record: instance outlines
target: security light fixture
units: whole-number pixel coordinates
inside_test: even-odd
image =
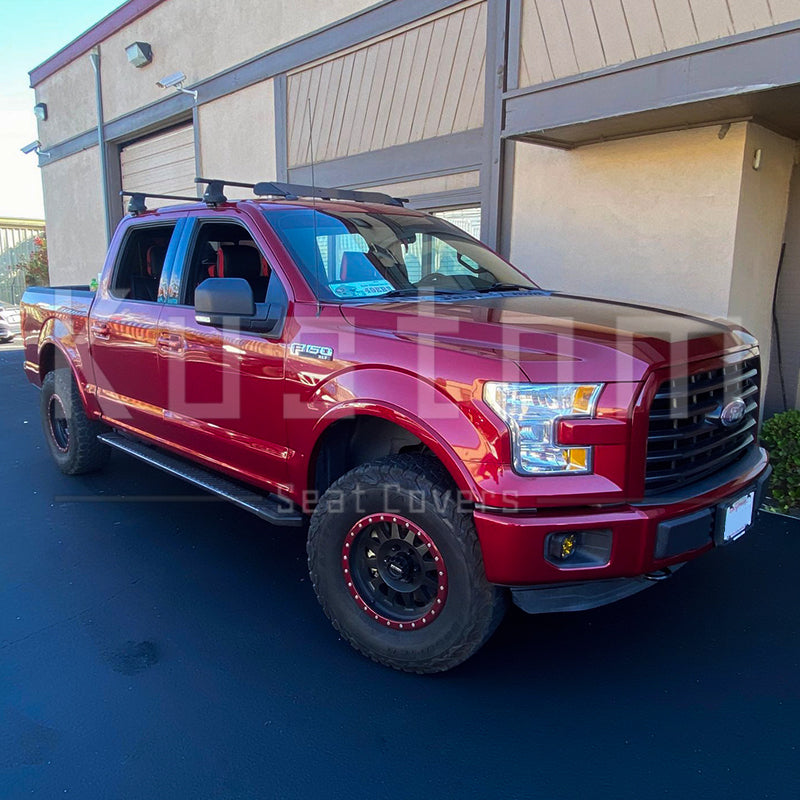
[[[150,43],[136,41],[126,47],[125,50],[129,63],[138,68],[148,65],[152,60],[152,49]]]
[[[198,96],[198,92],[195,90],[184,89],[183,84],[186,80],[185,74],[181,72],[176,72],[165,77],[158,81],[157,81],[156,85],[162,88],[173,88],[182,93],[190,95],[197,101]]]
[[[42,146],[40,140],[36,140],[22,147],[21,150],[26,155],[32,152],[36,152],[40,157],[50,158],[50,153],[42,150],[41,148]]]
[[[46,103],[37,103],[33,108],[34,116],[40,121],[45,121],[48,116],[48,111]]]

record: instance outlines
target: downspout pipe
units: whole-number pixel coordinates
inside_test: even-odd
[[[104,215],[106,239],[106,246],[109,245],[113,234],[110,209],[108,168],[106,146],[104,131],[104,116],[102,94],[100,50],[97,46],[88,54],[95,74],[95,80],[98,142],[100,157],[101,180],[102,186]]]

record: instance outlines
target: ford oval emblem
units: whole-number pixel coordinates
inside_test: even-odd
[[[746,411],[746,403],[742,398],[736,397],[723,407],[720,412],[719,419],[720,423],[726,427],[731,427],[736,425],[742,421]]]

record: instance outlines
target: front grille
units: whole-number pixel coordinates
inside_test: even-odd
[[[667,492],[701,480],[744,456],[757,440],[760,370],[758,356],[735,363],[662,382],[651,407],[647,447],[645,486],[645,496]],[[721,410],[736,397],[743,399],[746,405],[744,416],[737,424],[727,428],[717,419]]]

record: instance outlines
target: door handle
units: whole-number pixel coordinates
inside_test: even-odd
[[[183,337],[177,334],[160,333],[158,337],[157,344],[160,350],[171,352],[180,352],[183,348]]]
[[[106,340],[110,339],[111,333],[111,329],[108,323],[93,322],[90,329],[95,339]]]

